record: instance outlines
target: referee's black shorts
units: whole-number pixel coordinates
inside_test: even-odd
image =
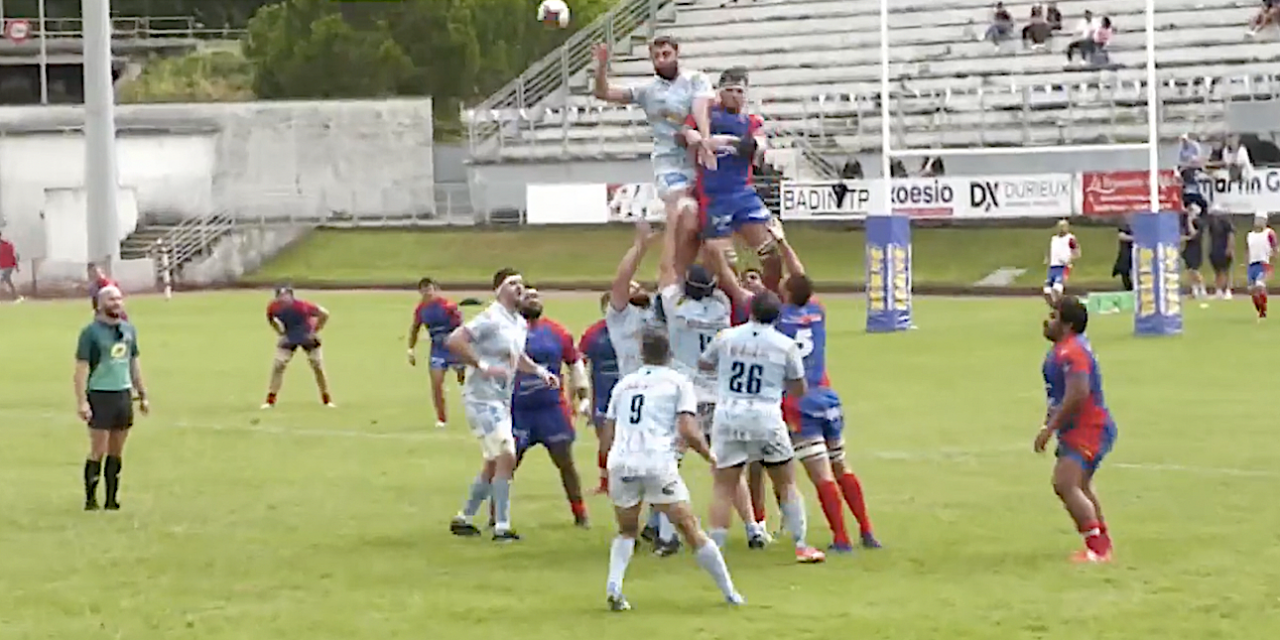
[[[88,427],[98,430],[126,430],[132,427],[134,419],[132,393],[129,389],[118,391],[88,391],[87,398],[92,414]]]

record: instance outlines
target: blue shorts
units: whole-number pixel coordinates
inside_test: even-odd
[[[843,438],[844,418],[841,400],[833,389],[825,387],[810,388],[806,395],[801,398],[798,404],[799,418],[798,430],[794,427],[793,433],[797,442],[806,442],[821,439],[827,442],[839,441]]]
[[[1051,287],[1057,285],[1065,285],[1068,271],[1068,267],[1060,265],[1061,266],[1050,266],[1048,270],[1045,285]]]
[[[518,452],[523,452],[539,444],[546,446],[561,443],[572,443],[575,439],[575,434],[568,410],[564,405],[552,405],[544,407],[522,409],[513,407],[512,412],[512,426]]]
[[[1087,442],[1078,442],[1079,438],[1073,438],[1070,432],[1060,433],[1055,455],[1059,458],[1067,458],[1075,461],[1087,472],[1091,474],[1096,472],[1105,458],[1113,448],[1117,435],[1117,430],[1115,424],[1109,424],[1098,436],[1086,438]]]
[[[443,370],[451,368],[461,367],[462,365],[455,355],[444,346],[437,346],[433,344],[430,353],[430,370]]]
[[[694,179],[695,177],[693,169],[682,169],[671,171],[660,171],[655,174],[655,184],[657,195],[661,198],[666,198],[674,192],[684,189],[691,189],[694,185]]]
[[[748,187],[746,191],[738,194],[711,196],[707,196],[703,204],[702,235],[704,239],[716,239],[729,237],[736,231],[749,224],[767,224],[773,216],[756,192]]]
[[[1247,278],[1248,286],[1252,286],[1265,285],[1268,275],[1267,263],[1257,262],[1255,263],[1250,263],[1247,268]]]

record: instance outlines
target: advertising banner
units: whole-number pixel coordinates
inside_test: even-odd
[[[1280,169],[1257,169],[1247,179],[1231,181],[1225,172],[1219,172],[1215,175],[1203,178],[1200,182],[1201,191],[1211,204],[1225,212],[1239,214],[1254,213],[1258,211],[1280,211]]]
[[[1178,214],[1173,212],[1152,213],[1143,211],[1132,216],[1131,226],[1134,236],[1133,259],[1135,278],[1135,302],[1134,331],[1136,336],[1164,336],[1181,334],[1183,326],[1180,284],[1182,267],[1180,254],[1181,228]]]
[[[1071,215],[1074,211],[1075,177],[1071,174],[1041,174],[1029,175],[972,178],[967,181],[967,207],[961,214],[966,217],[995,218],[1062,217]]]
[[[608,202],[608,222],[629,221],[642,217],[652,221],[665,220],[665,207],[653,183],[630,183],[628,184],[611,184],[606,187]]]
[[[889,207],[893,214],[917,218],[955,217],[960,218],[1010,218],[1071,216],[1075,211],[1075,177],[1071,174],[1036,174],[1038,175],[919,178],[902,178],[888,181]],[[861,220],[875,209],[883,210],[885,180],[813,182],[783,182],[781,189],[781,212],[783,219]]]
[[[866,218],[866,284],[867,310],[866,331],[872,333],[903,331],[912,328],[912,293],[911,226],[909,217],[897,215],[873,215]]]
[[[782,182],[780,189],[780,205],[781,215],[785,219],[862,219],[869,213],[872,206],[873,189],[877,181],[854,180],[823,182]]]
[[[1086,216],[1117,216],[1150,210],[1149,185],[1149,171],[1135,171],[1087,172],[1081,174],[1080,183],[1081,202],[1078,212]],[[1162,211],[1181,211],[1181,186],[1173,170],[1161,170],[1160,175],[1160,205]]]
[[[966,189],[969,180],[954,178],[907,178],[903,179],[890,179],[889,184],[890,203],[892,215],[919,218],[951,217],[963,212],[967,199]],[[878,179],[876,183],[884,183]]]

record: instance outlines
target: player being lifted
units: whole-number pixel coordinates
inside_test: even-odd
[[[795,341],[803,361],[808,392],[803,397],[785,396],[783,404],[783,415],[791,429],[797,457],[805,468],[816,489],[820,504],[833,533],[833,551],[848,552],[853,549],[845,529],[841,493],[858,523],[861,544],[865,548],[880,548],[880,544],[874,536],[860,480],[846,463],[843,437],[844,417],[841,400],[831,385],[826,368],[826,308],[813,297],[813,284],[795,252],[780,234],[778,244],[789,275],[784,285],[785,300],[776,326],[779,331]]]
[[[1255,216],[1253,227],[1246,237],[1249,260],[1247,275],[1249,291],[1260,321],[1267,317],[1268,297],[1266,282],[1272,271],[1271,261],[1277,246],[1277,236],[1274,230],[1268,227],[1268,213],[1259,211]]]
[[[446,341],[447,347],[468,369],[462,391],[465,414],[472,432],[480,442],[484,462],[461,512],[451,522],[451,533],[462,536],[477,536],[481,531],[471,522],[481,506],[492,493],[495,515],[493,540],[503,542],[519,540],[520,536],[510,526],[510,486],[516,462],[516,446],[513,433],[511,408],[516,370],[536,374],[550,389],[558,388],[558,378],[528,358],[524,351],[527,335],[527,322],[517,311],[524,289],[523,277],[514,269],[504,268],[494,274],[495,301],[481,313],[454,331]]]
[[[1085,548],[1072,557],[1076,562],[1105,562],[1111,559],[1112,545],[1099,500],[1093,486],[1093,478],[1100,464],[1112,448],[1117,430],[1104,398],[1101,375],[1096,358],[1085,335],[1088,319],[1086,307],[1076,297],[1066,296],[1059,301],[1043,324],[1043,335],[1053,343],[1043,363],[1043,375],[1047,397],[1046,422],[1034,440],[1034,451],[1043,453],[1052,437],[1056,435],[1058,443],[1052,481],[1053,487],[1084,539]]]
[[[709,109],[715,97],[708,77],[702,72],[680,68],[678,41],[661,35],[650,43],[649,50],[655,76],[648,83],[631,87],[618,87],[610,84],[608,78],[609,49],[600,43],[592,49],[596,60],[594,91],[595,98],[618,104],[635,104],[642,108],[652,129],[654,147],[652,157],[657,191],[666,208],[663,255],[672,261],[676,273],[681,273],[695,260],[697,247],[698,205],[693,196],[695,174],[693,158],[675,142],[685,119],[693,116],[703,137],[696,150],[697,161],[705,166],[714,167],[716,159],[710,134]]]
[[[465,371],[445,345],[450,334],[462,324],[462,315],[457,305],[441,295],[438,283],[431,278],[422,278],[417,285],[422,299],[415,309],[408,340],[408,358],[410,366],[417,366],[416,347],[421,328],[426,327],[430,343],[429,363],[432,398],[437,417],[436,428],[445,428],[447,421],[446,401],[444,394],[444,381],[447,370],[454,369],[460,384],[464,381]]]
[[[1057,232],[1050,238],[1049,250],[1047,258],[1048,270],[1043,292],[1046,301],[1051,307],[1063,296],[1070,273],[1072,263],[1080,257],[1081,253],[1080,247],[1075,237],[1070,231],[1070,226],[1068,221],[1064,219],[1057,222]]]
[[[752,297],[750,322],[724,331],[709,344],[701,359],[702,369],[717,372],[719,391],[712,429],[712,445],[716,463],[714,498],[710,516],[712,539],[719,543],[724,539],[729,524],[731,505],[741,486],[743,466],[760,460],[771,480],[783,515],[784,526],[794,539],[796,559],[803,563],[823,562],[825,555],[805,542],[807,527],[803,499],[795,484],[793,459],[795,455],[782,415],[781,404],[784,392],[802,398],[806,392],[804,365],[796,342],[773,328],[781,313],[781,301],[770,291]]]
[[[698,564],[712,576],[728,603],[735,605],[745,604],[744,598],[737,593],[718,545],[701,530],[691,508],[688,490],[679,473],[677,460],[678,440],[682,438],[690,447],[714,465],[715,461],[696,421],[697,396],[689,379],[668,366],[671,346],[666,335],[657,329],[646,329],[641,339],[643,367],[623,377],[614,389],[602,434],[609,451],[607,463],[610,475],[610,495],[614,504],[619,532],[611,546],[607,592],[608,604],[614,612],[631,609],[622,589],[626,570],[634,552],[642,505],[647,502],[665,514],[673,522],[694,552]]]
[[[277,287],[275,298],[268,306],[266,314],[268,322],[276,332],[278,337],[267,397],[261,408],[268,409],[275,406],[286,368],[297,350],[301,349],[306,354],[324,405],[334,407],[324,366],[320,340],[318,336],[328,322],[330,315],[324,308],[296,297],[291,287]]]
[[[591,376],[590,381],[592,401],[589,418],[596,429],[599,445],[597,459],[600,475],[597,493],[607,493],[608,489],[607,456],[608,452],[600,435],[608,405],[613,389],[619,379],[617,354],[616,356],[604,318],[589,326],[580,339],[578,348],[580,353],[589,363]],[[601,298],[601,313],[605,314],[610,302],[610,293],[605,293]]]
[[[561,389],[547,385],[540,375],[520,372],[516,375],[514,396],[512,400],[512,425],[516,443],[516,463],[518,467],[529,449],[539,444],[543,445],[560,474],[564,490],[577,526],[588,527],[588,520],[579,477],[572,454],[572,445],[575,439],[571,410]],[[520,305],[520,313],[529,325],[524,353],[534,362],[560,380],[562,363],[569,366],[569,389],[584,400],[588,391],[585,368],[570,333],[558,322],[543,317],[543,305],[535,289],[526,287]]]

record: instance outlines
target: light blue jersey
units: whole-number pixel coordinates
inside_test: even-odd
[[[678,189],[692,187],[695,175],[693,163],[687,151],[674,141],[692,111],[694,101],[699,98],[714,99],[714,92],[709,78],[702,72],[689,70],[680,72],[673,82],[656,75],[647,83],[628,88],[630,103],[640,106],[644,111],[651,126],[654,143],[652,155],[656,183],[660,197]]]

